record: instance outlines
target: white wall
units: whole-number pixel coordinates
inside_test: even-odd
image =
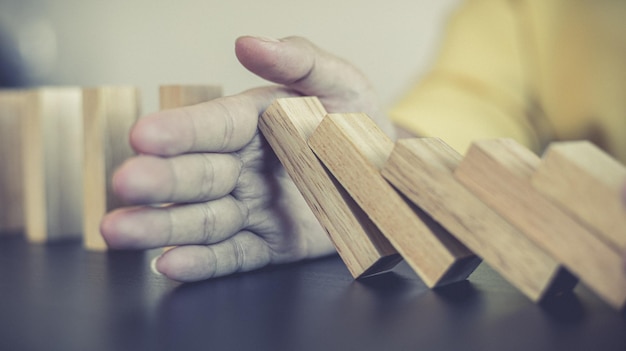
[[[424,71],[435,53],[446,18],[458,1],[400,0],[375,1],[341,0],[228,0],[0,0],[0,23],[11,38],[18,53],[33,65],[32,77],[36,83],[77,85],[132,84],[142,88],[145,111],[156,110],[157,85],[165,83],[217,83],[223,86],[227,95],[264,83],[239,65],[234,54],[233,45],[235,37],[248,34],[278,37],[297,35],[308,37],[319,45],[353,62],[367,74],[379,91],[383,103],[388,106]]]

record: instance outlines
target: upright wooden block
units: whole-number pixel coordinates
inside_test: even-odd
[[[622,188],[626,182],[626,167],[591,143],[586,141],[552,143],[544,155],[541,163],[532,177],[532,183],[535,188],[571,213],[579,220],[591,227],[605,240],[610,244],[619,248],[622,252],[626,252],[626,208],[621,195]]]
[[[496,213],[462,185],[453,176],[462,156],[439,139],[425,138],[423,139],[408,139],[398,141],[382,171],[383,176],[412,201],[420,207],[471,249],[484,259],[489,265],[534,302],[541,301],[544,297],[570,290],[575,286],[577,279],[564,269],[547,253]]]
[[[410,206],[383,177],[380,172],[394,146],[393,141],[386,136],[366,114],[331,114],[326,116],[308,140],[310,147],[326,167],[361,208],[388,239],[407,262],[429,287],[440,286],[466,279],[481,261],[462,244],[431,219]]]
[[[608,303],[616,308],[623,308],[626,301],[626,281],[621,256],[616,247],[609,245],[567,214],[562,209],[535,190],[531,184],[531,177],[539,165],[540,159],[530,151],[510,139],[498,139],[477,142],[472,145],[466,156],[455,171],[455,176],[473,192],[571,271]]]
[[[80,88],[72,87],[44,88],[28,91],[24,120],[22,144],[24,155],[25,225],[28,239],[32,242],[41,243],[53,240],[72,238],[80,238],[82,230],[82,170],[83,162],[82,96]]]
[[[159,87],[159,93],[160,109],[162,110],[175,108],[192,105],[211,100],[220,97],[222,94],[222,89],[220,86],[208,85],[164,85]]]
[[[211,100],[222,96],[222,90],[221,86],[211,85],[163,85],[159,87],[159,98],[160,110],[173,109],[197,104]],[[164,247],[164,251],[173,248],[173,246]],[[168,206],[172,204],[162,204],[162,206]]]
[[[114,170],[134,153],[129,143],[129,132],[139,115],[139,94],[137,89],[132,87],[101,87],[83,89],[84,143],[84,216],[83,243],[88,250],[105,250],[107,246],[100,233],[100,223],[104,214],[124,205],[120,199],[113,193],[111,180]]]
[[[316,97],[278,99],[264,112],[259,121],[259,128],[294,182],[317,218],[328,233],[343,260],[354,277],[359,277],[383,271],[393,267],[401,258],[393,247],[324,167],[306,143],[327,112]]]
[[[21,133],[23,113],[25,106],[25,92],[20,90],[0,90],[0,235],[20,233],[24,228],[23,201],[22,148],[20,137]]]

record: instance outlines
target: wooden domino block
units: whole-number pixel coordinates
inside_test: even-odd
[[[111,181],[114,170],[128,158],[134,154],[129,142],[129,132],[139,115],[139,94],[137,89],[132,87],[100,87],[83,89],[84,143],[84,211],[83,242],[85,247],[90,250],[105,250],[107,246],[100,233],[100,223],[104,214],[124,205],[113,192]]]
[[[496,213],[462,185],[453,176],[462,156],[438,138],[403,139],[397,142],[393,151],[382,171],[383,176],[412,201],[420,207],[488,263],[495,270],[534,302],[541,301],[544,297],[570,290],[575,286],[577,279],[564,269],[547,253]]]
[[[308,140],[309,145],[325,166],[392,244],[428,287],[440,286],[466,279],[481,261],[476,256],[444,229],[418,210],[411,207],[379,173],[394,147],[393,141],[386,136],[366,114],[331,114],[326,116]]]
[[[222,96],[222,90],[221,86],[209,85],[163,85],[159,87],[159,100],[160,110],[173,109],[197,104],[211,100]],[[169,246],[164,248],[164,250],[169,250],[175,246]],[[161,204],[161,206],[168,206],[172,204]]]
[[[82,231],[82,179],[83,151],[82,96],[80,88],[71,87],[43,88],[27,92],[27,103],[25,108],[22,144],[24,155],[23,159],[25,204],[25,225],[27,237],[31,242],[40,243],[56,240],[72,238],[80,238]]]
[[[159,87],[159,101],[161,110],[169,109],[192,105],[211,100],[220,97],[222,94],[222,89],[220,86],[206,85],[164,85]]]
[[[0,235],[20,233],[24,228],[23,201],[22,152],[22,147],[20,138],[23,112],[25,105],[25,92],[18,90],[0,90],[0,166],[0,210]]]
[[[535,190],[531,183],[531,176],[539,166],[540,158],[511,139],[497,139],[477,142],[473,144],[455,172],[455,176],[474,193],[572,272],[584,283],[615,308],[623,308],[626,301],[626,276],[623,271],[621,255],[615,247],[607,244],[584,226],[571,217],[555,204]]]
[[[626,182],[626,167],[605,153],[593,144],[586,141],[552,143],[544,155],[541,163],[532,177],[532,185],[543,194],[571,213],[579,220],[591,227],[605,240],[610,244],[619,248],[622,252],[626,252],[626,206],[623,202],[621,195],[622,188]]]
[[[324,167],[307,144],[308,139],[326,114],[325,110],[316,97],[278,99],[263,113],[259,121],[259,128],[263,134],[319,221],[328,233],[343,260],[354,277],[359,277],[383,271],[393,267],[401,258],[393,247]]]

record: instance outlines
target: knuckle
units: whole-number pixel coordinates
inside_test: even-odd
[[[235,116],[236,114],[227,104],[223,99],[214,101],[215,105],[219,110],[221,116],[223,116],[222,121],[222,133],[223,137],[222,142],[217,151],[221,152],[230,149],[233,142],[236,130]]]
[[[203,197],[209,196],[213,192],[214,186],[216,179],[216,171],[215,166],[208,154],[203,154],[202,157],[203,158],[201,163],[202,165],[201,176],[200,180],[199,189],[201,189],[197,194],[198,198]]]
[[[211,243],[213,238],[216,231],[216,220],[217,218],[214,207],[209,203],[207,203],[200,207],[202,219],[201,238],[201,242],[206,243]]]
[[[233,254],[234,259],[235,257],[235,271],[239,272],[239,271],[243,270],[246,264],[246,252],[242,240],[238,237],[234,237],[231,243]]]

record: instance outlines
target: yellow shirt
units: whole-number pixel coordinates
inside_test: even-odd
[[[399,125],[419,135],[439,137],[463,153],[473,140],[494,137],[512,137],[538,153],[552,140],[588,139],[626,163],[626,1],[618,0],[470,0],[463,4],[451,18],[439,55],[431,71],[390,112],[391,118]]]

